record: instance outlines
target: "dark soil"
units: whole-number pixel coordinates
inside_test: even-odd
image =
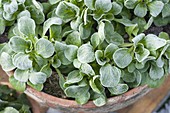
[[[158,36],[160,32],[165,32],[169,34],[170,36],[170,24],[167,25],[162,27],[160,27],[154,26],[154,25],[150,27],[146,32],[145,30],[145,34],[154,34]]]
[[[61,98],[66,98],[66,97],[63,91],[60,87],[59,82],[59,78],[57,74],[55,73],[53,73],[51,77],[47,79],[46,83],[45,81],[43,92],[44,92],[51,95]]]

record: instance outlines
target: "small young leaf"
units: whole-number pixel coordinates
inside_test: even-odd
[[[113,55],[113,59],[117,66],[121,68],[124,68],[128,66],[132,61],[132,57],[127,48],[121,48],[117,50],[116,50],[114,54]]]
[[[36,52],[42,56],[43,58],[47,58],[51,57],[54,53],[55,50],[53,45],[49,40],[42,38],[41,39],[40,38],[36,44],[36,49],[35,47]]]

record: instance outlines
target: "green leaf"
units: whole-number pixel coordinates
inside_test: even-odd
[[[170,3],[166,3],[168,4],[165,4],[163,9],[162,12],[162,17],[165,18],[170,16],[170,11],[169,13],[170,7]]]
[[[164,75],[164,69],[163,68],[159,68],[157,65],[153,64],[152,63],[149,73],[149,77],[150,75],[151,79],[156,80],[161,79]]]
[[[99,79],[99,76],[94,76],[93,79],[92,78],[89,82],[89,84],[93,91],[99,94],[102,94],[104,92],[104,88],[101,83]]]
[[[87,93],[83,93],[85,94],[78,96],[80,97],[75,98],[75,100],[77,103],[82,105],[88,102],[90,98],[90,93],[88,91]]]
[[[7,71],[11,71],[15,69],[16,68],[13,63],[12,61],[12,57],[7,53],[6,52],[2,52],[1,56],[0,57],[0,63],[3,70],[9,72]]]
[[[13,63],[18,69],[25,70],[26,70],[32,67],[32,62],[29,58],[29,55],[27,55],[23,53],[19,52],[21,53],[17,53],[14,57],[13,59]]]
[[[164,6],[164,3],[161,1],[155,1],[148,3],[148,6],[150,13],[153,17],[157,17],[161,12]]]
[[[49,3],[52,5],[56,4],[62,0],[49,0]]]
[[[11,38],[9,42],[9,45],[10,47],[15,53],[22,52],[24,53],[30,51],[32,45],[30,40],[26,40],[18,36],[15,36]]]
[[[29,70],[24,70],[16,69],[14,72],[14,78],[19,81],[22,82],[27,82],[29,77]]]
[[[89,86],[79,86],[74,85],[70,86],[64,90],[65,93],[68,97],[77,98],[82,95],[83,95],[88,92],[89,88]]]
[[[106,97],[104,95],[100,95],[99,97],[93,100],[93,102],[96,106],[100,107],[106,104]]]
[[[28,81],[27,84],[36,90],[39,91],[43,90],[43,86],[44,88],[43,84],[37,84],[35,85]]]
[[[120,14],[123,8],[123,6],[119,3],[113,1],[112,3],[112,7],[111,12],[115,15],[116,15]]]
[[[58,17],[60,18],[66,23],[72,20],[79,15],[80,11],[79,7],[78,7],[75,5],[71,3],[65,1],[61,1],[63,2],[60,2],[56,9],[56,12],[55,12]]]
[[[44,22],[43,27],[43,32],[42,36],[46,36],[45,35],[49,28],[53,25],[61,25],[62,24],[62,20],[60,18],[56,17],[51,17],[53,18],[50,18]]]
[[[164,47],[161,52],[159,56],[156,61],[157,66],[161,68],[163,68],[164,64],[164,62],[162,58],[162,56],[163,56],[170,45],[168,44],[165,46]]]
[[[13,88],[17,90],[22,92],[25,91],[26,87],[26,84],[23,82],[21,82],[15,79],[14,76],[11,76],[9,79],[9,81]]]
[[[31,18],[31,15],[29,11],[27,10],[23,10],[25,11],[20,12],[17,16],[18,19],[24,16],[29,17],[27,18]]]
[[[143,33],[142,33],[138,35],[132,39],[132,42],[134,42],[135,47],[141,40],[145,38],[145,34]]]
[[[4,12],[8,13],[9,14],[14,14],[18,9],[18,5],[16,0],[11,1],[10,3],[8,2],[4,3],[3,6]]]
[[[142,85],[148,84],[147,85],[152,88],[156,88],[162,85],[165,79],[165,77],[160,78],[162,79],[155,80],[151,79],[148,73],[149,72],[143,73],[142,76]]]
[[[72,45],[81,46],[82,40],[81,42],[80,33],[78,31],[74,31],[68,35],[65,41],[67,43],[65,44]]]
[[[80,16],[78,16],[77,19],[71,21],[70,24],[71,28],[76,31],[76,29],[77,31],[79,27],[82,22],[82,20]]]
[[[111,94],[115,95],[119,95],[124,93],[128,91],[129,88],[127,84],[118,84],[117,86],[113,87],[109,87],[108,89],[111,93]]]
[[[77,56],[77,53],[78,47],[74,45],[67,45],[67,46],[64,51],[64,54],[67,59],[72,62],[73,62],[74,58],[75,60]]]
[[[105,64],[107,65],[101,67],[100,70],[100,80],[102,85],[106,87],[113,87],[117,85],[118,85],[118,84],[120,80],[121,73],[119,69],[115,67],[113,67],[109,64]]]
[[[133,73],[129,73],[126,69],[125,71],[122,71],[122,77],[123,81],[127,82],[125,83],[134,82],[136,78],[136,75]]]
[[[112,43],[116,45],[120,45],[124,43],[124,39],[123,38],[119,33],[115,32],[112,31],[112,33],[111,31],[109,35],[109,32],[104,32],[106,33],[106,39],[107,43]],[[109,29],[107,30],[109,31]]]
[[[145,38],[144,40],[144,44],[148,50],[149,49],[151,51],[157,50],[158,49],[166,45],[166,40],[164,39],[162,39],[158,37],[157,36],[152,34],[148,34]]]
[[[58,58],[58,55],[55,55],[52,59],[52,66],[55,68],[57,68],[61,66],[61,62]]]
[[[1,112],[4,113],[10,113],[8,112],[13,113],[18,113],[20,112],[15,109],[16,108],[11,107],[7,107]]]
[[[64,54],[63,50],[62,52],[59,52],[57,53],[58,57],[59,61],[60,60],[63,65],[68,65],[72,63],[72,62],[68,60]]]
[[[125,0],[124,4],[126,8],[130,9],[134,9],[136,5],[138,2],[138,0]]]
[[[5,26],[5,20],[2,18],[0,18],[0,35],[4,33],[5,29],[6,24]]]
[[[88,39],[90,37],[92,29],[92,24],[91,23],[89,24],[84,25],[83,22],[82,25],[81,23],[79,27],[80,35],[81,39]]]
[[[80,68],[80,67],[82,63],[79,61],[77,60],[79,59],[74,59],[73,64],[75,68]]]
[[[107,11],[111,10],[112,6],[111,0],[103,0],[105,1],[101,0],[96,0],[95,5],[95,10],[103,11],[104,12],[109,12]]]
[[[38,84],[42,84],[46,81],[47,75],[45,73],[41,72],[31,72],[29,78],[30,82],[35,85]]]
[[[45,64],[47,65],[44,65],[40,71],[41,72],[45,73],[47,76],[48,77],[50,77],[52,74],[52,70],[49,64]]]
[[[31,37],[35,35],[35,28],[36,26],[34,20],[30,18],[26,17],[21,17],[18,21],[18,28],[19,32],[20,32],[25,35],[29,37]]]
[[[91,43],[86,43],[88,44],[83,44],[83,45],[79,47],[77,55],[78,59],[81,63],[89,63],[94,61],[95,59],[95,54],[93,48],[90,44]]]
[[[132,83],[130,83],[128,84],[130,88],[138,87],[141,83],[142,79],[142,77],[141,73],[137,70],[135,70],[134,73],[136,77],[136,80]]]
[[[95,48],[100,44],[100,40],[99,37],[100,37],[98,33],[94,33],[91,37],[91,40],[90,38],[92,46]]]
[[[30,13],[33,20],[34,18],[35,23],[38,24],[42,24],[44,22],[45,18],[45,16],[43,12],[42,13],[42,9],[40,5],[40,9],[37,9],[37,7],[33,5],[30,6],[27,6],[27,9]],[[36,0],[34,0],[34,1],[35,1]],[[38,7],[39,7],[39,6],[38,5]]]
[[[113,54],[118,48],[118,46],[112,43],[110,44],[106,47],[106,48],[104,52],[104,56],[110,58],[108,59],[112,59]]]
[[[36,48],[35,49],[38,54],[40,54],[43,58],[47,58],[51,57],[54,53],[55,49],[53,45],[49,40],[42,38],[41,39],[40,38],[36,44]]]
[[[95,53],[95,57],[98,64],[102,66],[106,64],[107,61],[104,59],[104,56],[103,51],[99,50],[98,49]]]
[[[83,77],[80,73],[80,71],[76,70],[73,71],[69,73],[65,83],[64,82],[65,86],[67,84],[72,84],[80,82],[83,78]]]
[[[135,7],[134,12],[134,14],[138,16],[138,17],[142,17],[146,16],[147,12],[147,8],[146,4],[140,3]]]
[[[89,75],[95,75],[95,73],[93,69],[89,64],[85,63],[83,63],[80,68],[81,72],[86,74]]]
[[[132,57],[130,53],[129,54],[129,49],[127,48],[119,48],[121,49],[117,49],[113,55],[113,59],[117,66],[121,68],[124,68],[128,66],[132,61]]]
[[[95,7],[95,1],[97,0],[84,0],[84,3],[89,9],[94,10],[95,9],[94,5]]]
[[[150,51],[147,49],[145,49],[143,44],[139,43],[136,48],[135,51],[135,56],[138,62],[142,62],[150,55]]]

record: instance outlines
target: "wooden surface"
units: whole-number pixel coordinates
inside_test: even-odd
[[[123,109],[118,111],[117,113],[152,113],[153,109],[154,110],[164,97],[165,96],[167,95],[170,90],[170,76],[169,76],[162,86],[159,88],[154,89],[151,91],[146,95],[135,103],[134,104]]]

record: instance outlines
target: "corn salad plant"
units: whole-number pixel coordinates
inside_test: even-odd
[[[67,97],[75,99],[78,104],[85,104],[91,99],[97,107],[106,104],[107,100],[106,92],[109,91],[109,96],[120,95],[126,92],[130,89],[146,84],[150,87],[157,87],[162,83],[170,71],[170,40],[169,35],[165,32],[161,32],[158,36],[154,34],[145,34],[144,32],[149,29],[152,25],[161,26],[169,24],[170,12],[169,13],[170,4],[169,0],[49,0],[44,2],[40,2],[35,0],[0,0],[0,31],[1,35],[8,27],[8,34],[9,42],[1,44],[0,59],[0,63],[4,71],[14,71],[14,75],[9,78],[10,83],[12,84],[14,88],[20,91],[25,91],[27,84],[40,92],[43,88],[43,83],[45,83],[47,78],[51,77],[53,71],[57,72],[60,79],[58,82],[65,93]]]

